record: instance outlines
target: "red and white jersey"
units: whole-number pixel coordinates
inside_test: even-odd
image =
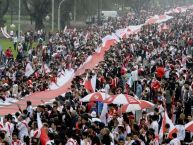
[[[10,122],[6,122],[4,125],[4,127],[7,132],[7,133],[9,137],[12,133],[11,132],[11,126]]]
[[[28,136],[29,135],[28,132],[28,125],[26,121],[24,119],[23,121],[18,123],[19,137],[22,141],[24,136]]]
[[[0,131],[3,127],[4,129],[4,126],[1,122],[0,124]]]
[[[46,145],[53,145],[54,144],[54,140],[50,140],[46,142]]]
[[[41,132],[41,130],[37,129],[35,130],[31,130],[30,135],[31,139],[32,137],[36,138],[40,138]]]
[[[181,145],[180,140],[176,138],[175,138],[170,141],[170,145]]]
[[[23,144],[20,140],[14,141],[12,139],[12,141],[11,145],[23,145]]]
[[[154,138],[156,139],[150,141],[149,145],[159,145],[158,139]]]
[[[77,141],[71,138],[69,139],[68,140],[66,144],[67,145],[78,145]]]

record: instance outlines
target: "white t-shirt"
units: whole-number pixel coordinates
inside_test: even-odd
[[[172,139],[169,144],[172,145],[181,145],[180,140],[176,138],[174,139]]]
[[[170,72],[170,70],[166,69],[165,70],[165,78],[169,78]]]
[[[51,145],[55,143],[54,140],[50,140],[45,144],[47,145]]]
[[[78,145],[77,141],[71,138],[69,139],[68,140],[66,144],[67,145]]]
[[[86,140],[81,140],[80,145],[91,145],[91,142],[87,142]]]
[[[150,126],[150,128],[154,129],[155,133],[155,135],[158,135],[159,126],[157,121],[153,121]]]
[[[174,127],[176,127],[178,131],[177,134],[177,138],[182,141],[183,139],[184,141],[185,135],[185,129],[184,125],[177,125]]]
[[[33,107],[31,105],[27,107],[27,110],[30,114],[31,117],[33,114]]]
[[[13,40],[14,43],[17,43],[18,41],[17,37],[14,37]]]
[[[10,34],[12,37],[14,34],[14,33],[11,29]]]
[[[109,92],[110,87],[109,84],[106,84],[105,87],[105,93],[108,94]]]
[[[126,127],[126,131],[128,135],[129,134],[131,133],[131,128],[128,124]]]
[[[136,71],[132,71],[131,74],[134,81],[137,81],[139,79],[138,76],[138,70],[134,70]]]

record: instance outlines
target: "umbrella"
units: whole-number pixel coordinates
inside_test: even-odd
[[[119,105],[128,104],[139,104],[140,102],[132,96],[125,94],[120,94],[112,96],[111,96],[104,100],[103,102],[109,104],[115,104]]]
[[[154,104],[148,101],[143,100],[139,100],[140,104],[127,104],[122,106],[121,108],[121,112],[125,113],[128,112],[135,111],[139,110],[146,109],[154,107]]]
[[[185,130],[192,132],[193,132],[193,121],[191,121],[185,125]]]
[[[89,94],[80,100],[82,102],[101,102],[107,97],[108,97],[110,96],[106,94],[101,92],[97,92]]]
[[[154,104],[148,101],[144,100],[140,100],[140,105],[142,109],[146,109],[154,107]]]

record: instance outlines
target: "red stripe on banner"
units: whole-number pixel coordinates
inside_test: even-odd
[[[172,135],[173,133],[177,133],[178,130],[175,128],[169,132],[168,137],[168,138],[172,139]]]

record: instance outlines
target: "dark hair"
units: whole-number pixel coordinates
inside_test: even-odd
[[[15,132],[14,133],[13,131],[12,136],[16,135],[17,136],[19,135]]]
[[[32,105],[31,101],[27,101],[27,106],[28,106]]]
[[[172,136],[173,138],[177,138],[177,133],[173,133]]]
[[[84,131],[82,134],[82,136],[86,136],[87,137],[88,136],[88,132]]]
[[[183,125],[183,121],[180,117],[178,120],[178,124]]]
[[[154,108],[155,113],[156,112],[159,112],[159,109],[158,108]]]
[[[6,141],[4,141],[2,142],[6,145],[8,145],[10,144]]]
[[[136,140],[134,140],[136,141],[131,144],[133,145],[141,145],[140,141]]]
[[[148,133],[151,132],[155,134],[155,130],[153,128],[149,128]]]
[[[12,115],[11,117],[9,114],[4,117],[4,118],[8,120],[12,119]]]
[[[154,139],[155,137],[154,131],[149,130],[147,133],[149,135],[153,136]]]
[[[19,117],[20,113],[18,112],[16,112],[15,115],[17,117]]]
[[[159,118],[158,117],[157,115],[152,115],[152,117],[151,117],[153,121],[155,121]]]
[[[55,134],[53,133],[48,133],[49,138],[50,140],[54,140],[55,138]]]
[[[166,123],[165,127],[168,129],[170,128],[170,124]]]
[[[4,139],[5,137],[5,133],[1,132],[0,133],[0,138]]]
[[[127,136],[128,137],[132,137],[132,133],[128,133]]]

